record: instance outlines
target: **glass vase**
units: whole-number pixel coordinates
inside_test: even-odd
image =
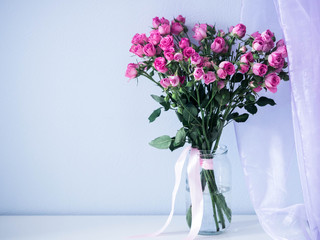
[[[212,235],[224,232],[230,225],[232,216],[231,207],[231,165],[227,156],[228,148],[222,145],[213,153],[209,151],[199,150],[200,157],[199,155],[201,170],[200,174],[203,194],[203,205],[204,207],[202,223],[199,233],[201,235]],[[186,218],[189,228],[191,227],[192,217],[192,209],[189,186],[187,177],[186,182]]]

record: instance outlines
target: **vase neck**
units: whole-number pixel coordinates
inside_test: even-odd
[[[227,146],[223,145],[219,145],[217,149],[215,151],[207,150],[201,150],[199,149],[200,158],[203,159],[212,159],[216,156],[218,156],[222,155],[227,154],[228,150]]]

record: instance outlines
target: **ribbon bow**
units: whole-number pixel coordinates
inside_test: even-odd
[[[186,147],[182,152],[177,161],[175,165],[175,181],[174,188],[172,194],[172,199],[171,210],[166,222],[161,229],[151,234],[139,236],[134,237],[154,237],[159,235],[167,228],[171,221],[174,213],[176,196],[181,182],[182,171],[188,154],[190,150],[190,156],[188,165],[187,169],[190,192],[192,207],[192,221],[191,228],[188,235],[184,240],[193,240],[198,234],[202,223],[203,213],[203,194],[201,185],[200,172],[200,166],[202,163],[200,158],[200,154],[199,150],[191,147]],[[206,168],[211,168],[211,165],[207,167],[202,166]]]

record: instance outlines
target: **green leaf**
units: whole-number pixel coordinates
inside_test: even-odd
[[[268,104],[272,106],[274,106],[276,104],[274,100],[263,96],[261,97],[260,97],[256,103],[258,104],[256,105],[262,106],[266,106]]]
[[[163,96],[151,95],[152,98],[159,103],[161,103],[165,102],[165,98]]]
[[[163,96],[151,95],[152,98],[163,106],[165,111],[168,111],[170,108],[170,102],[166,101],[166,100]]]
[[[170,103],[168,102],[163,102],[159,104],[163,106],[165,111],[168,111],[170,108]]]
[[[263,81],[263,78],[259,76],[255,75],[252,77],[257,81],[255,82],[259,82],[258,83]]]
[[[289,80],[289,76],[288,75],[284,75],[283,79],[284,81],[288,81]]]
[[[170,146],[172,140],[170,136],[166,135],[164,135],[162,136],[157,138],[151,141],[149,144],[154,147],[160,149],[168,149]]]
[[[233,80],[235,82],[241,82],[243,79],[243,74],[239,73],[238,73],[234,75]]]
[[[210,100],[209,96],[207,94],[205,98],[201,103],[201,107],[204,108],[206,107]]]
[[[193,144],[198,145],[199,131],[199,129],[198,128],[194,126],[189,133],[189,135],[188,135],[191,139]]]
[[[241,82],[241,87],[246,88],[248,85],[248,80],[245,80]]]
[[[196,107],[194,105],[190,104],[188,104],[183,110],[183,116],[184,120],[188,123],[192,122],[197,116],[198,115],[198,111]]]
[[[247,94],[246,97],[247,101],[251,102],[255,102],[255,96],[252,94]]]
[[[208,133],[208,137],[212,142],[216,141],[217,137],[218,137],[218,133],[219,133],[217,128],[216,127],[214,128],[213,129],[211,133]]]
[[[186,138],[186,133],[184,129],[185,128],[180,128],[182,129],[179,129],[175,137],[173,144],[176,147],[182,145],[184,145]]]
[[[150,116],[149,115],[149,119],[148,117],[150,123],[154,121],[155,121],[156,118],[160,116],[161,112],[161,108],[157,108],[159,109],[154,110]]]
[[[288,81],[289,79],[288,73],[287,72],[283,72],[283,71],[279,73],[279,77],[285,81]]]
[[[249,115],[250,114],[245,113],[243,114],[242,114],[234,118],[233,119],[237,122],[244,122],[248,119]]]
[[[235,118],[235,117],[239,116],[239,113],[237,112],[233,113],[232,113],[227,116],[226,120],[228,121]]]
[[[257,113],[258,109],[257,108],[254,104],[249,104],[251,105],[247,105],[244,107],[249,113],[253,114]]]
[[[189,206],[186,216],[186,220],[189,227],[190,228],[191,228],[192,220],[192,207],[190,204],[190,208]]]
[[[221,106],[225,105],[229,102],[230,98],[230,93],[227,89],[223,89],[217,94],[216,94],[215,98],[216,100],[220,105]]]
[[[180,112],[176,111],[176,114],[179,120],[179,121],[183,123],[183,116]]]

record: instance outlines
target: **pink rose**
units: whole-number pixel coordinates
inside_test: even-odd
[[[235,26],[230,26],[228,30],[229,32],[230,33],[231,33],[234,27]]]
[[[210,68],[213,66],[211,62],[210,62],[208,57],[203,57],[202,59],[203,63],[203,67]]]
[[[267,42],[273,41],[272,38],[274,35],[269,29],[261,33],[261,36],[264,41]]]
[[[201,80],[204,74],[203,68],[197,68],[199,67],[195,68],[194,73],[193,74],[195,79],[197,80]]]
[[[236,37],[237,35],[239,39],[240,38],[244,37],[244,36],[246,32],[246,26],[242,24],[237,24],[232,30],[232,34],[236,35]]]
[[[251,52],[250,52],[243,54],[240,58],[240,62],[242,62],[248,64],[249,62],[253,62],[254,60],[253,56]]]
[[[268,66],[264,64],[259,63],[255,63],[252,68],[253,73],[258,76],[263,76],[267,73],[268,69]]]
[[[247,50],[248,49],[244,46],[242,46],[239,50],[240,52],[245,53]]]
[[[277,87],[280,82],[280,78],[277,74],[273,73],[268,74],[265,78],[265,85],[269,91],[273,93],[277,92]]]
[[[253,82],[255,81],[251,81],[249,84],[250,87],[254,89],[251,89],[255,92],[260,92],[262,90],[261,83],[261,81],[258,86]]]
[[[161,57],[159,57],[155,59],[154,62],[154,66],[156,70],[162,73],[166,73],[168,70],[166,66],[166,62],[167,63],[165,58]]]
[[[156,55],[160,55],[162,53],[162,49],[158,46],[156,48]]]
[[[173,51],[168,50],[170,51],[165,51],[164,54],[165,58],[169,61],[172,61],[174,58],[174,56],[175,52]]]
[[[139,44],[140,40],[140,35],[141,34],[137,33],[133,36],[131,43],[134,44]]]
[[[222,70],[221,68],[217,70],[217,74],[220,79],[225,79],[227,77],[227,73],[223,68]]]
[[[129,63],[126,70],[125,77],[128,77],[130,80],[136,77],[138,72],[137,71],[138,66],[139,66],[138,64],[130,63]]]
[[[284,58],[282,57],[282,53],[278,52],[275,52],[271,53],[268,57],[268,59],[269,65],[275,68],[279,68],[279,67],[283,66],[284,62]]]
[[[204,82],[207,86],[208,85],[216,80],[216,76],[214,72],[212,71],[208,71],[207,73],[203,75]]]
[[[257,31],[253,33],[250,35],[254,38],[260,37],[262,35]]]
[[[193,30],[195,34],[193,36],[194,39],[198,41],[200,41],[205,38],[207,37],[207,25],[205,24],[196,24],[192,30]]]
[[[153,30],[153,32],[152,30],[148,39],[148,42],[154,44],[152,45],[157,45],[160,41],[162,37],[161,37],[160,33],[156,30]]]
[[[139,44],[135,45],[132,45],[132,46],[129,51],[130,52],[140,57],[143,57],[143,46]]]
[[[181,15],[180,15],[175,19],[178,21],[184,24],[185,24],[185,18]]]
[[[175,35],[179,35],[183,30],[183,26],[178,22],[176,22],[172,21],[171,28],[171,33]]]
[[[191,64],[192,64],[196,65],[201,63],[201,57],[200,56],[197,52],[195,53],[191,56]]]
[[[174,56],[174,60],[178,62],[178,61],[182,61],[183,59],[183,54],[181,53],[176,53]]]
[[[216,53],[219,53],[223,51],[225,47],[226,43],[225,45],[225,40],[221,37],[217,37],[211,45],[211,50]]]
[[[222,81],[218,81],[217,85],[219,89],[221,89],[225,87],[225,82],[221,80]]]
[[[163,24],[159,26],[158,30],[161,35],[165,35],[170,34],[170,25],[168,24]]]
[[[262,51],[265,43],[263,39],[261,38],[263,37],[259,37],[255,38],[252,44],[252,49],[258,51]]]
[[[152,21],[153,28],[156,28],[157,29],[161,23],[159,17],[155,17],[154,19],[153,17],[153,23]]]
[[[164,78],[160,80],[160,83],[163,88],[166,88],[170,86],[170,80],[168,78]]]
[[[156,50],[153,44],[149,43],[147,44],[143,47],[143,51],[145,55],[151,57],[155,55],[156,54]]]
[[[185,80],[186,77],[184,76],[179,76],[180,85],[181,84],[183,84]]]
[[[203,66],[207,68],[211,68],[212,67],[212,63],[210,61],[206,60],[204,60]]]
[[[182,49],[186,48],[190,46],[190,43],[188,38],[181,38],[181,39],[179,43],[179,47]]]
[[[285,45],[284,39],[280,39],[276,44],[277,48],[281,46]]]
[[[131,42],[133,44],[142,44],[142,45],[146,42],[148,42],[148,37],[147,39],[146,34],[137,34],[139,33],[135,34]]]
[[[162,50],[166,51],[170,48],[174,46],[174,40],[172,36],[170,35],[167,36],[162,38],[160,42],[159,46]]]
[[[281,53],[281,55],[284,59],[285,58],[289,55],[287,55],[287,50],[285,45],[283,45],[278,47],[277,46],[276,52]]]
[[[229,45],[227,44],[226,44],[222,52],[220,53],[226,53],[228,50],[229,49]]]
[[[228,73],[226,74],[231,75],[235,73],[235,68],[233,64],[227,61],[224,61],[219,64],[219,68],[225,69],[224,70]]]
[[[170,24],[169,20],[163,17],[160,19],[161,24],[168,24],[169,25]]]
[[[175,87],[179,85],[180,81],[180,80],[179,76],[170,76],[169,79],[172,86]]]
[[[194,53],[195,55],[195,51],[192,47],[188,47],[183,50],[183,54],[186,58],[190,58]]]
[[[256,93],[261,91],[262,89],[262,87],[260,86],[257,87],[253,89],[254,93],[255,91]]]
[[[200,61],[197,65],[196,63],[197,67],[203,67],[205,62],[204,57],[200,56]],[[192,58],[192,57],[191,56],[191,58]]]
[[[283,69],[284,63],[281,65],[276,69],[275,70],[276,73],[280,73]]]
[[[247,73],[250,67],[248,64],[240,64],[240,68],[239,72],[243,73],[243,74]]]
[[[265,42],[265,43],[262,50],[263,52],[267,52],[271,50],[274,46],[274,42],[272,41],[268,42]]]

